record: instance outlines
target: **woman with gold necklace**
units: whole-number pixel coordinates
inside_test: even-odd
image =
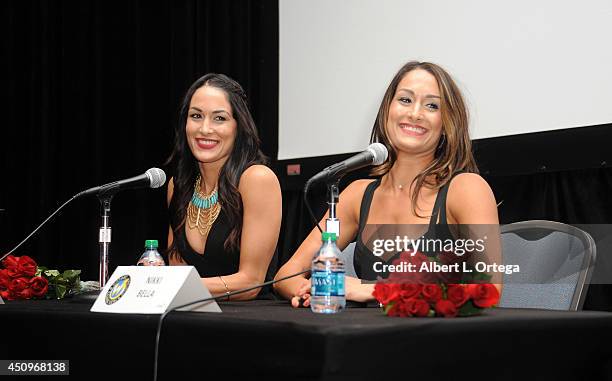
[[[173,177],[168,184],[168,200],[170,216],[170,226],[168,240],[168,257],[171,265],[192,265],[198,270],[203,282],[213,295],[219,295],[258,284],[264,281],[277,244],[281,221],[281,192],[277,176],[265,165],[266,159],[259,148],[259,141],[254,121],[248,109],[246,94],[238,83],[223,74],[207,74],[193,83],[182,102],[173,151],[168,161],[173,171]],[[232,300],[247,300],[257,297],[260,290],[233,296]]]

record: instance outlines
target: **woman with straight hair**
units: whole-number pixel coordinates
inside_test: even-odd
[[[480,176],[473,156],[468,127],[468,112],[460,90],[450,75],[437,64],[413,61],[405,64],[395,75],[384,94],[371,134],[371,142],[379,142],[385,145],[389,152],[388,160],[372,170],[377,179],[355,180],[341,193],[336,213],[342,224],[342,230],[337,244],[341,251],[351,242],[355,242],[354,267],[358,278],[346,276],[346,299],[360,302],[373,301],[373,281],[390,274],[378,271],[382,260],[389,263],[401,253],[386,258],[375,255],[365,243],[371,242],[371,233],[365,226],[392,225],[396,226],[419,225],[427,228],[422,237],[445,239],[454,237],[448,225],[479,225],[498,226],[497,206],[492,190],[484,179]],[[309,268],[314,254],[321,245],[320,232],[314,228],[292,257],[279,271],[275,277],[280,278]],[[309,306],[310,280],[303,276],[276,283],[274,289],[294,305]],[[492,236],[489,243],[494,253],[499,247],[499,237]]]

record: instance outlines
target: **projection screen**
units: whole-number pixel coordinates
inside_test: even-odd
[[[419,2],[402,0],[308,0],[280,0],[279,5],[279,160],[362,151],[368,144],[370,131],[384,91],[396,71],[408,60],[432,61],[446,68],[458,82],[469,105],[471,134],[474,139],[601,124],[612,122],[612,48],[612,2],[591,0],[577,2],[519,0],[508,2],[477,0]]]

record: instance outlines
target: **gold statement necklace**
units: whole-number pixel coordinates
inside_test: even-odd
[[[187,209],[188,225],[190,229],[198,228],[199,233],[203,236],[207,236],[214,222],[218,216],[221,208],[218,199],[218,192],[216,187],[208,194],[203,194],[201,190],[201,175],[198,175],[194,187],[193,195]]]

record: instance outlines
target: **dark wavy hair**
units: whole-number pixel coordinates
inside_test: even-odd
[[[254,120],[249,111],[246,93],[237,82],[225,75],[221,74],[210,73],[196,80],[187,91],[182,101],[177,125],[176,125],[173,151],[166,163],[170,168],[173,175],[174,190],[169,204],[170,224],[175,238],[172,244],[168,249],[169,256],[180,258],[177,241],[186,237],[181,231],[185,226],[187,206],[191,199],[196,179],[199,172],[198,162],[193,155],[188,144],[186,134],[186,126],[191,100],[195,92],[203,86],[209,86],[222,90],[226,95],[231,106],[232,117],[236,120],[237,128],[236,135],[231,153],[221,169],[218,181],[219,202],[232,228],[224,243],[225,250],[239,250],[242,227],[242,218],[243,208],[242,201],[238,188],[240,178],[243,172],[250,166],[256,164],[267,164],[268,160],[260,150],[260,142]]]
[[[384,163],[374,168],[370,174],[380,177],[390,171],[397,158],[397,153],[390,141],[386,130],[389,110],[399,84],[406,74],[415,69],[425,70],[436,78],[441,96],[441,109],[443,138],[440,139],[434,155],[434,160],[420,173],[414,178],[415,188],[411,196],[413,212],[418,216],[416,209],[418,195],[422,187],[426,185],[439,189],[452,179],[453,175],[459,172],[467,172],[478,173],[478,169],[472,152],[472,148],[468,125],[468,111],[462,95],[458,87],[450,75],[442,68],[434,63],[426,62],[410,61],[401,67],[387,88],[380,106],[371,134],[371,142],[379,142],[385,145],[389,151],[389,159]]]

